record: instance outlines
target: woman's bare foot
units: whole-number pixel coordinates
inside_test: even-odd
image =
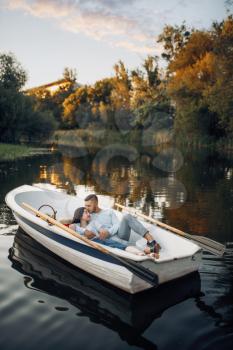
[[[140,250],[136,247],[132,246],[127,246],[127,248],[125,250],[129,252],[140,256],[144,256],[146,254]]]

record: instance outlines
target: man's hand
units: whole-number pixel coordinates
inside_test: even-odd
[[[85,229],[84,235],[86,238],[91,239],[95,237],[96,236],[92,231],[86,230]]]
[[[99,237],[101,240],[105,240],[106,239],[110,236],[108,231],[105,229],[100,229],[99,232]]]

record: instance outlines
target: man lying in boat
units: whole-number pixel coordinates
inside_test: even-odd
[[[125,215],[120,222],[112,209],[101,209],[98,205],[98,198],[94,193],[85,198],[85,207],[81,207],[76,210],[70,227],[86,237],[92,239],[96,242],[116,248],[126,250],[136,254],[149,254],[155,258],[159,258],[159,251],[160,247],[148,230],[135,218],[129,214]],[[137,233],[145,239],[139,240],[147,243],[137,245],[140,250],[135,247],[132,247],[112,239],[115,234],[122,240],[129,241],[131,230]]]

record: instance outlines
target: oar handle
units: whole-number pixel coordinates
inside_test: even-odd
[[[22,206],[32,211],[33,212],[42,219],[64,230],[70,234],[78,238],[86,243],[90,246],[102,252],[102,253],[109,254],[109,251],[96,243],[90,240],[84,236],[80,235],[80,234],[61,223],[47,215],[37,210],[28,204],[26,203],[22,203]]]
[[[138,210],[129,208],[126,207],[117,203],[115,203],[115,206],[125,210],[132,213],[136,213],[139,216],[145,219],[146,220],[156,224],[159,226],[163,227],[169,230],[185,237],[189,237],[190,235],[182,231],[171,226],[161,222],[155,219],[145,215],[139,212]]]

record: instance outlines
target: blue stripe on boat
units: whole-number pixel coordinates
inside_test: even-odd
[[[14,213],[19,219],[40,233],[54,241],[59,243],[65,246],[73,249],[85,254],[101,260],[104,261],[118,265],[124,266],[120,263],[120,262],[113,257],[109,255],[103,253],[91,247],[75,241],[55,233],[23,217],[17,213]]]

